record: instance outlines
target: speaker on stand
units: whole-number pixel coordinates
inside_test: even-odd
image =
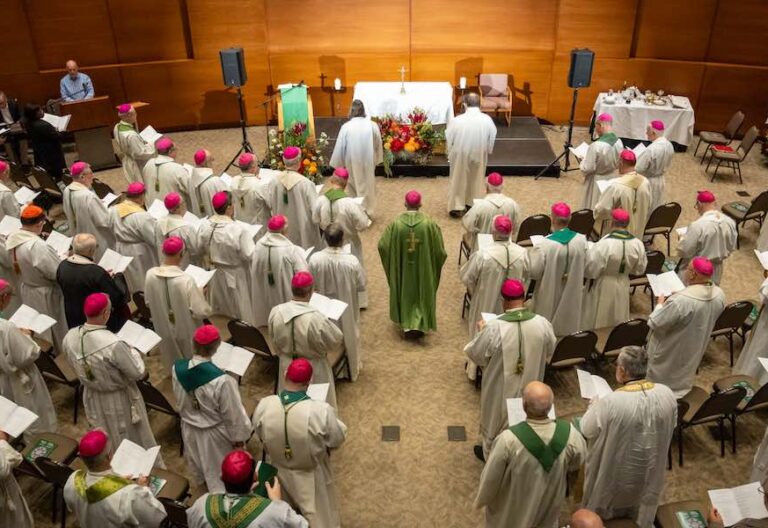
[[[241,87],[245,85],[247,81],[247,73],[245,65],[244,50],[240,47],[233,47],[220,50],[220,59],[224,84],[228,87],[235,87],[237,91],[237,95],[239,111],[239,120],[242,136],[241,147],[226,167],[225,171],[229,169],[243,152],[253,153],[253,149],[247,137],[245,110],[243,97]]]

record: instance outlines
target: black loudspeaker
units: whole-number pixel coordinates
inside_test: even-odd
[[[590,86],[594,59],[594,52],[585,48],[583,49],[575,49],[571,50],[570,59],[570,68],[568,76],[568,86],[571,88],[581,88]]]
[[[244,52],[243,48],[227,48],[220,51],[220,60],[222,69],[224,85],[234,87],[240,87],[245,85],[247,80],[247,75],[244,58]]]

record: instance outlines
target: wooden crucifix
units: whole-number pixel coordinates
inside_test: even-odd
[[[401,85],[400,94],[404,94],[406,93],[404,84],[405,80],[405,75],[408,70],[406,70],[403,64],[399,70],[398,70],[400,74],[401,78]]]

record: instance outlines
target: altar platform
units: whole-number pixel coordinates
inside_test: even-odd
[[[498,172],[505,176],[535,176],[558,156],[552,149],[536,117],[521,116],[512,118],[510,127],[497,121],[497,134],[493,153],[489,156],[487,172]],[[427,165],[418,165],[403,163],[393,165],[394,176],[425,176],[430,177],[449,176],[449,164],[445,155],[434,155]],[[326,132],[330,139],[327,154],[330,157],[339,129],[346,119],[337,117],[315,117],[316,133]],[[545,172],[546,176],[559,177],[560,170],[557,165]],[[376,174],[384,177],[384,168],[378,165]]]

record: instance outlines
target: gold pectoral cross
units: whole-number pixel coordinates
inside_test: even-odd
[[[409,244],[407,250],[408,253],[413,253],[415,252],[417,248],[417,244],[421,242],[418,238],[415,237],[415,232],[411,229],[409,233],[408,244]]]

